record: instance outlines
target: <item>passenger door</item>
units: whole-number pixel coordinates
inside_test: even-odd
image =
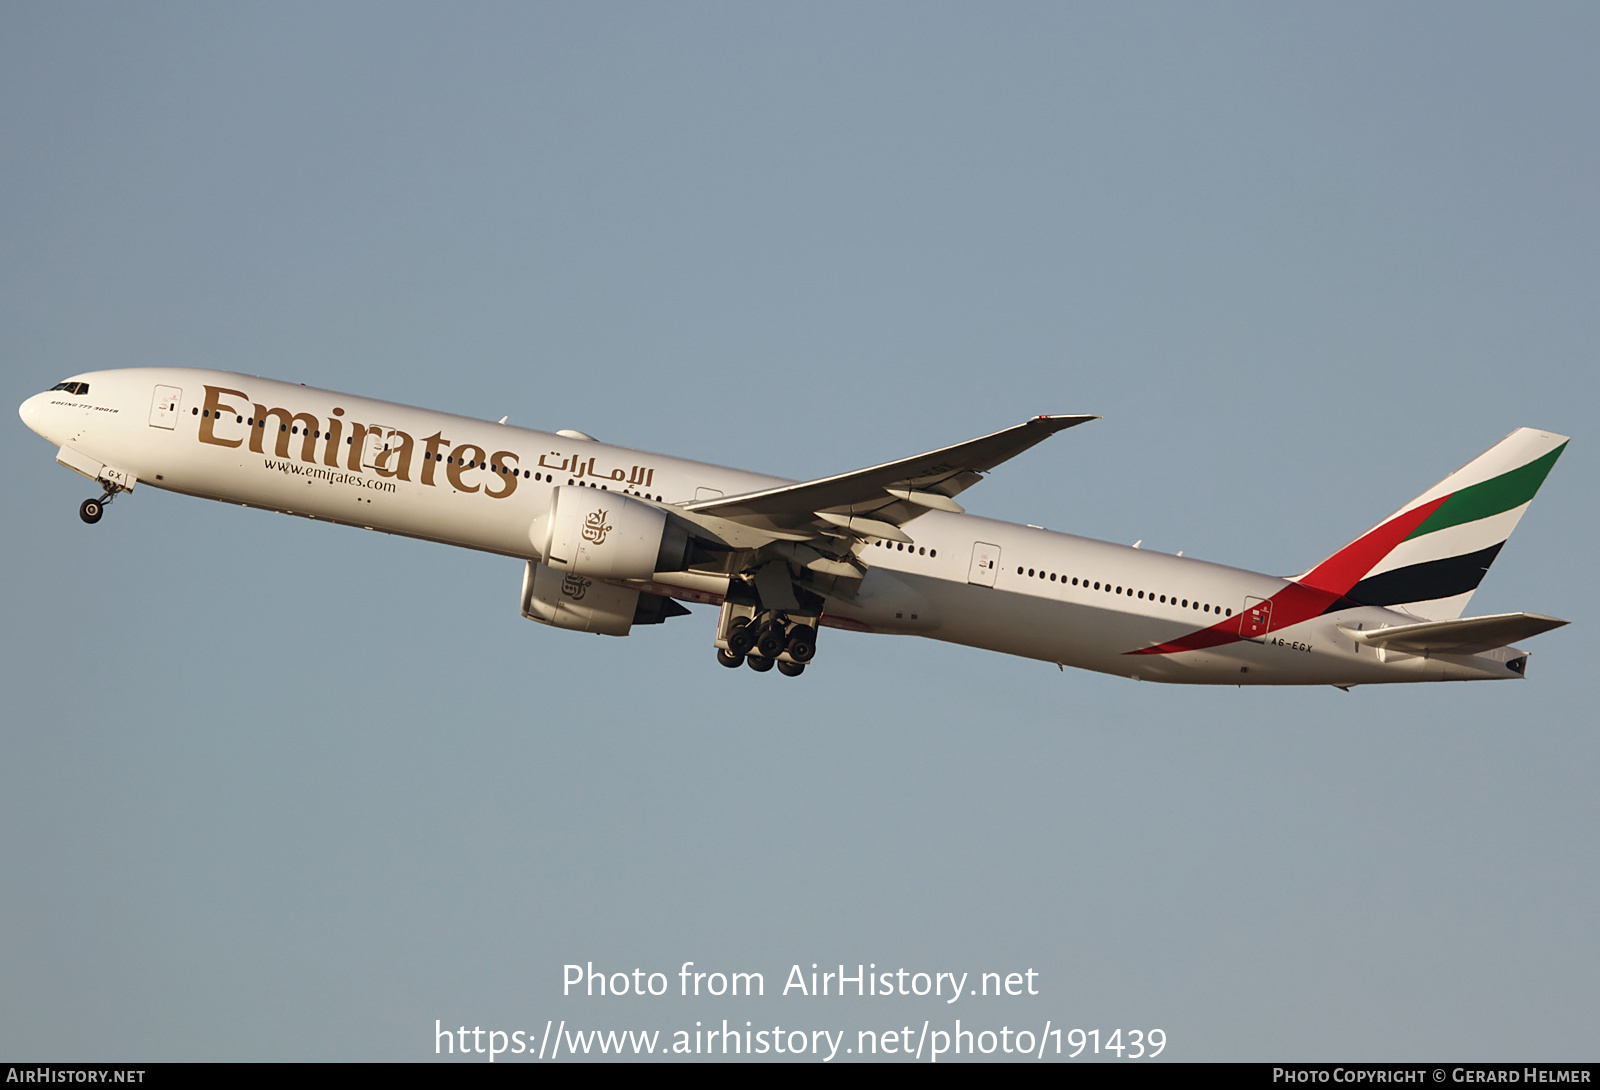
[[[1270,622],[1272,603],[1268,600],[1255,597],[1247,597],[1239,619],[1239,635],[1246,640],[1258,640],[1264,637],[1270,629]]]
[[[999,546],[982,542],[975,542],[973,550],[968,579],[969,583],[987,587],[994,587],[996,578],[1001,551]]]
[[[181,388],[162,385],[157,385],[154,390],[149,420],[149,426],[173,431],[178,417],[178,406],[181,400]]]

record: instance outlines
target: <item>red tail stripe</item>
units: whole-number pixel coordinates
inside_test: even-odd
[[[1394,517],[1345,547],[1321,563],[1299,581],[1302,585],[1339,595],[1345,594],[1379,562],[1449,498],[1448,494]]]
[[[1281,629],[1317,616],[1346,593],[1381,560],[1448,499],[1447,495],[1403,513],[1376,528],[1325,560],[1299,581],[1293,582],[1269,598],[1272,608],[1272,629]],[[1243,615],[1230,617],[1166,643],[1125,653],[1130,655],[1166,654],[1210,648],[1242,640],[1239,630]]]
[[[1319,615],[1338,598],[1337,594],[1292,582],[1270,598],[1273,629],[1283,628]],[[1189,633],[1173,641],[1125,653],[1135,655],[1172,653],[1210,648],[1242,640],[1239,630],[1244,620],[1242,613],[1219,621],[1208,628]]]

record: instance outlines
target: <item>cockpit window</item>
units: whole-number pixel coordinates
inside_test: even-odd
[[[78,395],[83,395],[88,393],[89,387],[88,383],[76,382],[61,382],[52,387],[52,392],[60,391]]]

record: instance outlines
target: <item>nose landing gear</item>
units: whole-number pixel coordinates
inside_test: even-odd
[[[98,499],[86,499],[80,504],[79,511],[80,519],[85,523],[91,525],[98,523],[103,516],[105,508],[119,492],[127,490],[121,486],[102,478],[98,481],[105,489],[104,494]]]

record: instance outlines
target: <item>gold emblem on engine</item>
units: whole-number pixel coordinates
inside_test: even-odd
[[[561,587],[561,593],[575,601],[582,600],[591,584],[590,580],[574,574],[567,574],[563,580]]]
[[[613,527],[607,524],[605,520],[608,512],[604,510],[597,510],[586,517],[583,529],[583,538],[597,545],[604,543],[605,536]]]

